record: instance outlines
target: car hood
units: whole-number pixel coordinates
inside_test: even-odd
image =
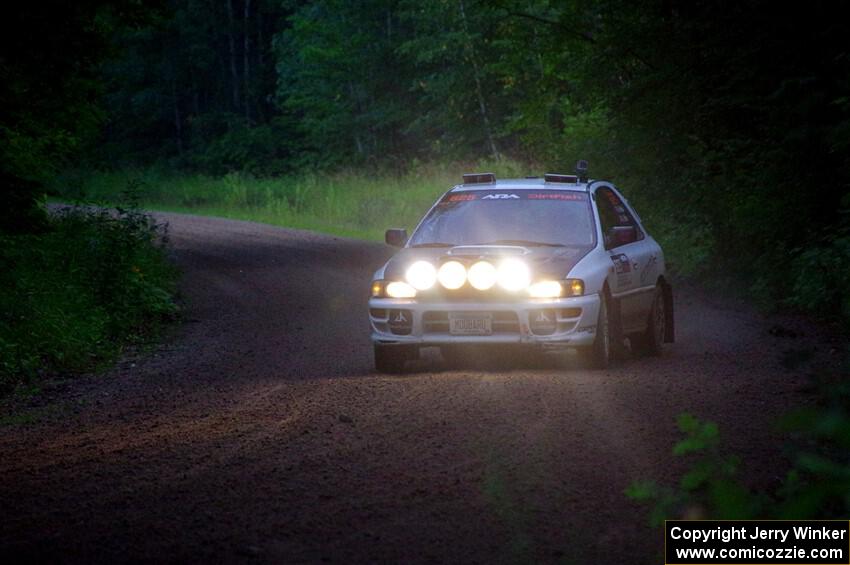
[[[531,247],[508,245],[476,245],[447,248],[404,248],[388,261],[384,270],[384,280],[403,280],[407,269],[414,261],[427,260],[437,266],[449,260],[456,260],[468,266],[479,260],[487,260],[496,263],[503,258],[512,257],[525,261],[531,270],[533,279],[565,279],[570,271],[592,248],[591,246],[581,247],[561,247],[537,246]]]

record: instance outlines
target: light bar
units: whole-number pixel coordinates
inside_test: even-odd
[[[437,270],[432,264],[426,261],[421,260],[412,264],[406,271],[406,278],[408,283],[417,290],[423,291],[431,288],[437,282]]]
[[[463,174],[463,184],[496,184],[496,177],[494,173],[472,173],[470,174]]]
[[[437,278],[443,287],[452,290],[458,289],[466,283],[467,277],[466,267],[461,263],[457,261],[448,261],[441,266],[438,270]]]
[[[478,261],[470,267],[467,274],[467,278],[471,286],[478,290],[488,290],[496,284],[497,280],[497,270],[495,266],[489,262],[485,261]]]
[[[497,270],[497,282],[503,289],[513,292],[529,287],[531,277],[529,269],[525,262],[514,258],[508,258],[501,262]]]
[[[568,175],[552,173],[547,173],[544,177],[544,181],[548,183],[570,183],[574,184],[578,182],[578,177],[574,175]]]

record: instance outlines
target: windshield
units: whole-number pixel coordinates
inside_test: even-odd
[[[463,245],[497,244],[535,246],[592,246],[595,242],[593,222],[587,194],[557,190],[544,190],[534,191],[526,190],[501,190],[449,193],[434,207],[411,237],[410,247],[435,247]]]

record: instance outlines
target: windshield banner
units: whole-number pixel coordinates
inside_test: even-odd
[[[506,190],[508,191],[478,191],[472,192],[454,193],[446,195],[441,202],[441,204],[472,201],[478,200],[487,201],[542,200],[565,201],[587,201],[587,193],[578,192],[554,191]]]

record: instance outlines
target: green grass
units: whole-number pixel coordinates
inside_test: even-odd
[[[514,162],[503,161],[498,163],[479,163],[472,165],[419,165],[400,175],[348,171],[331,174],[268,178],[232,173],[222,177],[164,172],[154,169],[68,174],[59,180],[55,191],[61,198],[110,203],[118,203],[127,187],[132,186],[144,209],[188,213],[254,221],[371,240],[382,240],[385,229],[389,227],[413,228],[424,213],[443,192],[460,181],[462,173],[477,170],[495,171],[500,177],[516,177],[534,173],[528,167]]]
[[[126,344],[145,342],[176,310],[173,297],[177,273],[167,260],[160,229],[148,216],[131,209],[112,214],[102,210],[70,209],[54,215],[42,233],[0,237],[0,393],[37,389],[39,383],[53,375],[89,371],[111,360]]]
[[[460,181],[464,172],[493,171],[500,178],[520,178],[544,173],[543,168],[508,160],[498,162],[413,164],[400,174],[388,172],[377,174],[362,170],[344,171],[332,174],[305,174],[272,178],[233,173],[221,177],[184,173],[155,168],[98,172],[71,170],[57,180],[52,192],[64,201],[80,200],[110,205],[121,203],[129,186],[144,209],[195,214],[251,221],[382,242],[386,228],[399,227],[411,230],[440,195]],[[640,198],[635,189],[626,188],[626,196],[641,204],[639,208],[645,223],[664,248],[668,263],[674,264],[677,273],[688,274],[705,267],[713,244],[705,226],[679,221],[679,215],[653,201]]]

